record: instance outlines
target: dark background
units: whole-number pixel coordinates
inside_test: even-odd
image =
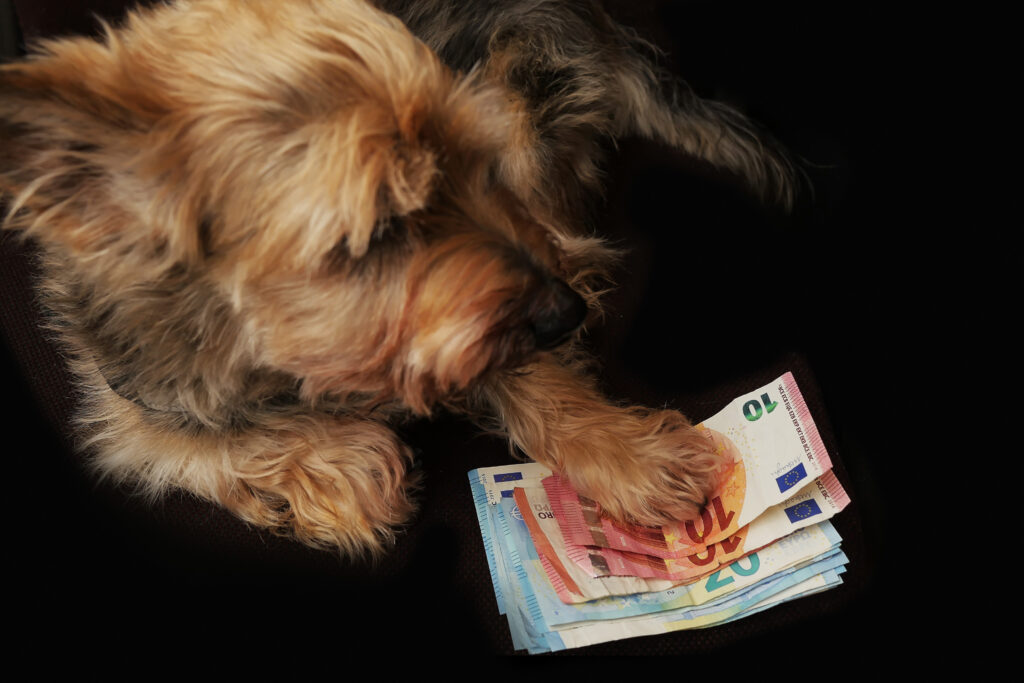
[[[1007,157],[998,86],[987,79],[999,61],[998,17],[981,43],[969,17],[872,10],[858,4],[659,2],[612,2],[616,14],[667,50],[667,65],[701,94],[741,108],[801,159],[813,187],[790,216],[759,207],[732,180],[647,142],[625,141],[613,157],[600,229],[631,246],[605,326],[592,336],[610,394],[645,403],[674,405],[701,419],[716,411],[715,392],[793,362],[810,371],[854,503],[847,512],[858,555],[839,595],[773,616],[761,615],[717,631],[638,639],[582,650],[576,654],[684,654],[687,664],[730,662],[757,668],[781,655],[840,660],[844,667],[874,668],[884,653],[909,667],[959,653],[983,655],[985,620],[970,613],[980,584],[971,580],[996,556],[979,537],[1002,494],[990,493],[993,471],[1012,481],[1019,473],[1004,421],[1018,426],[1002,396],[1019,381],[1019,333],[1010,327],[1021,313],[1021,241],[1016,214],[997,215],[994,206],[1014,191],[983,154]],[[74,396],[40,394],[39,386],[62,379],[59,359],[53,349],[14,353],[10,336],[2,340],[4,454],[9,463],[8,558],[16,579],[7,581],[22,607],[9,619],[27,643],[51,643],[59,652],[76,643],[98,653],[109,639],[142,654],[227,653],[251,664],[261,659],[312,662],[364,655],[395,665],[414,655],[449,658],[511,651],[506,628],[493,606],[472,518],[465,469],[507,462],[503,446],[449,416],[409,429],[409,441],[423,449],[427,481],[421,516],[400,540],[395,555],[376,568],[349,564],[246,527],[215,508],[176,496],[152,510],[122,491],[92,482],[69,447],[65,424]],[[94,31],[90,9],[117,18],[122,2],[0,2],[5,56],[23,47],[25,37]],[[25,283],[31,272],[31,249],[8,247],[19,255],[5,282]],[[986,602],[1015,610],[1021,601],[989,593]],[[967,581],[972,590],[951,588],[950,581]]]

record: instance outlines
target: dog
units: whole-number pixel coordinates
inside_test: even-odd
[[[510,0],[506,2],[315,0],[177,0],[134,12],[98,40],[79,37],[41,43],[28,59],[0,67],[0,189],[9,202],[4,226],[38,242],[43,255],[40,289],[81,391],[80,440],[99,476],[136,486],[153,499],[177,487],[223,506],[246,521],[349,556],[380,556],[415,512],[414,452],[396,435],[395,426],[445,409],[466,415],[507,438],[511,448],[559,472],[614,519],[652,525],[699,515],[723,465],[710,442],[678,411],[619,405],[599,392],[580,336],[596,319],[617,251],[592,233],[584,217],[600,186],[606,142],[641,135],[738,175],[763,200],[788,206],[793,199],[794,167],[776,146],[733,108],[700,99],[658,71],[655,48],[610,18],[597,3],[578,0]]]

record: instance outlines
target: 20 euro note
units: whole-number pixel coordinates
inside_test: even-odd
[[[605,599],[578,605],[563,605],[539,565],[539,557],[523,515],[513,499],[503,498],[497,509],[504,529],[505,551],[509,553],[507,565],[516,569],[511,575],[518,583],[516,591],[522,601],[516,610],[520,618],[512,628],[520,632],[512,638],[524,643],[524,648],[532,652],[582,646],[618,639],[669,632],[674,630],[706,627],[745,616],[749,610],[766,605],[766,601],[788,589],[796,588],[795,595],[821,590],[815,577],[842,567],[848,561],[837,544],[841,541],[828,522],[796,532],[794,538],[779,542],[780,552],[762,562],[756,553],[734,570],[724,569],[708,579],[707,586],[673,590],[675,595],[648,594]],[[808,558],[794,566],[780,567],[780,559],[787,556],[792,559]]]
[[[502,563],[504,559],[502,554],[495,547],[500,532],[496,516],[490,512],[498,505],[502,497],[511,496],[514,486],[533,483],[538,485],[541,480],[551,474],[551,470],[533,461],[502,466],[474,469],[468,473],[474,504],[499,613],[506,615],[506,604],[503,584],[501,578],[505,573]]]
[[[564,513],[557,518],[565,538],[575,545],[605,547],[664,558],[683,558],[706,551],[709,545],[728,539],[772,506],[783,502],[816,478],[831,470],[831,460],[792,373],[788,372],[769,384],[736,398],[720,411],[696,426],[706,431],[724,457],[723,475],[719,485],[700,518],[656,527],[647,527],[617,522],[603,515],[599,504],[577,494],[563,477],[554,475],[542,481],[548,496]]]
[[[844,569],[845,556],[841,551],[830,557],[815,561],[789,575],[769,578],[756,584],[745,592],[738,593],[723,601],[684,610],[674,610],[642,616],[603,621],[591,621],[560,628],[555,631],[563,648],[574,648],[632,637],[665,633],[682,630],[707,628],[738,620],[785,602],[818,593],[843,583],[839,577]]]
[[[563,647],[573,648],[632,637],[665,633],[682,630],[709,628],[744,618],[786,601],[808,596],[836,586],[842,582],[837,579],[846,557],[840,552],[833,557],[817,561],[790,575],[770,578],[723,602],[692,608],[679,612],[672,610],[666,612],[615,620],[585,622],[555,631]]]

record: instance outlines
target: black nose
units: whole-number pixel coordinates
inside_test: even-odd
[[[587,305],[583,298],[564,282],[560,280],[553,280],[547,291],[546,296],[539,301],[531,318],[531,324],[538,349],[551,349],[563,342],[583,321],[587,312]]]

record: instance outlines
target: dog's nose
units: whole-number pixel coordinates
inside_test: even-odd
[[[531,318],[531,324],[538,349],[549,349],[554,348],[564,341],[583,321],[587,312],[587,305],[583,298],[563,281],[555,279],[547,289],[546,297],[541,298]]]

